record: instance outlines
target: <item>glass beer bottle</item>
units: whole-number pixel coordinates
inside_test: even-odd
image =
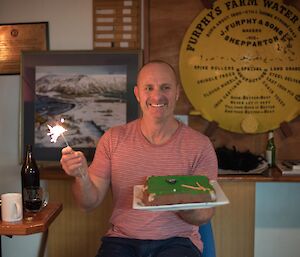
[[[36,204],[34,204],[36,197],[34,192],[38,193],[40,189],[40,176],[38,167],[35,160],[33,156],[32,147],[31,145],[27,145],[26,150],[25,159],[24,157],[23,165],[21,170],[22,188],[23,202],[23,206],[25,210],[34,211],[40,208],[39,206],[33,206]],[[30,195],[29,196],[27,192],[31,191]],[[42,203],[35,203],[39,205]]]
[[[274,135],[272,131],[271,130],[268,134],[268,138],[266,152],[266,159],[270,167],[274,167],[275,166],[276,148],[274,140]]]

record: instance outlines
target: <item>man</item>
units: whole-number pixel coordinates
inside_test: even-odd
[[[179,94],[179,87],[176,75],[172,67],[167,63],[160,61],[155,61],[147,64],[141,69],[138,75],[134,93],[142,111],[142,117],[125,125],[115,127],[108,130],[101,138],[98,143],[93,161],[88,169],[86,160],[81,152],[75,152],[69,147],[63,148],[62,153],[61,164],[66,173],[75,177],[73,192],[78,203],[85,210],[92,210],[101,203],[109,187],[112,186],[114,207],[110,222],[112,226],[102,240],[102,245],[97,256],[101,257],[172,256],[178,256],[199,257],[203,248],[202,242],[199,238],[198,226],[210,220],[214,213],[213,208],[173,212],[169,211],[155,212],[136,210],[132,209],[133,187],[144,183],[147,177],[153,175],[192,175],[201,174],[215,180],[217,176],[217,162],[215,153],[212,145],[208,138],[175,119],[173,114]]]

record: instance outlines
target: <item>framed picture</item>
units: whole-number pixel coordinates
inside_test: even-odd
[[[59,161],[62,147],[69,145],[74,149],[83,151],[88,161],[92,160],[98,140],[106,130],[113,126],[124,124],[138,117],[138,104],[135,98],[133,90],[135,85],[137,72],[141,64],[141,55],[139,51],[104,51],[57,51],[23,52],[21,58],[21,76],[22,86],[20,144],[22,158],[26,144],[32,144],[36,161]],[[55,143],[50,142],[49,129],[57,125],[62,126],[66,131],[59,137]]]
[[[0,24],[0,36],[1,40],[0,49],[1,56],[0,57],[0,75],[9,75],[20,74],[20,57],[22,51],[40,51],[49,49],[49,35],[48,22],[34,22],[30,23],[20,23],[4,24]]]

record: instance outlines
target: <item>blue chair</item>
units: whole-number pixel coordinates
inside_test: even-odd
[[[201,239],[203,243],[203,254],[202,252],[203,257],[216,257],[215,246],[214,240],[214,236],[212,228],[211,222],[207,222],[209,223],[204,224],[199,227],[199,232],[201,236]]]

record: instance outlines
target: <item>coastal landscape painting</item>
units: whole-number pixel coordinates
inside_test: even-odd
[[[22,86],[21,95],[20,138],[20,162],[24,157],[25,148],[27,144],[32,144],[35,158],[38,162],[56,163],[60,160],[62,148],[68,145],[74,149],[82,151],[89,162],[92,161],[97,144],[105,132],[112,127],[124,124],[137,118],[139,114],[138,104],[134,95],[134,89],[137,74],[142,62],[141,52],[137,50],[99,50],[95,51],[34,51],[22,52],[21,61],[21,80]],[[49,135],[50,129],[58,125],[67,130],[54,143]]]
[[[108,128],[126,123],[126,93],[127,89],[126,66],[118,66],[36,66],[35,93],[35,143],[37,147],[53,147],[53,143],[51,143],[47,134],[49,125],[53,126],[62,119],[64,120],[63,127],[67,130],[64,135],[68,142],[73,147],[96,147],[98,140]],[[61,138],[55,143],[59,146],[65,146],[65,141]]]

